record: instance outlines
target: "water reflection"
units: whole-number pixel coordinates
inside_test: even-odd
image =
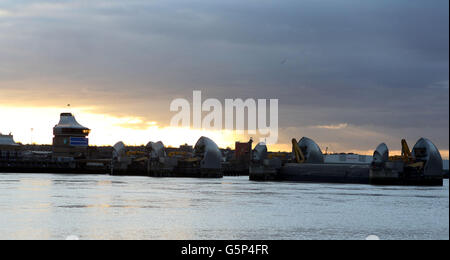
[[[76,236],[82,239],[293,239],[364,239],[371,235],[376,235],[383,239],[449,239],[449,199],[448,180],[444,187],[384,187],[380,186],[249,182],[246,177],[231,177],[215,180],[68,175],[24,174],[0,174],[0,239],[64,239],[69,236]]]

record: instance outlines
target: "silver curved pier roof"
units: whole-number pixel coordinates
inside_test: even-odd
[[[417,160],[426,161],[424,168],[424,174],[428,176],[442,176],[443,172],[443,161],[440,153],[437,147],[429,140],[425,138],[420,138],[414,146],[412,152],[413,157]]]
[[[298,143],[299,148],[301,149],[304,154],[306,161],[306,163],[324,163],[324,157],[319,146],[318,146],[316,142],[309,138],[305,137],[303,137]]]
[[[267,157],[267,151],[268,153],[267,145],[263,142],[259,142],[255,147],[253,151],[253,157],[252,159],[256,161],[260,161],[266,159]]]
[[[195,146],[195,153],[199,155],[203,158],[201,162],[201,168],[210,169],[220,169],[221,167],[222,155],[220,150],[216,143],[210,139],[206,137],[201,137],[197,142]]]
[[[126,151],[126,147],[124,143],[122,141],[118,141],[113,147],[113,157],[115,158],[119,158],[125,156]]]
[[[385,143],[381,143],[383,144],[378,145],[373,155],[373,162],[378,163],[383,163],[388,161],[389,159],[389,150],[386,144]]]
[[[164,144],[160,141],[156,142],[150,142],[146,145],[146,149],[150,152],[150,157],[153,158],[165,157],[166,155]]]

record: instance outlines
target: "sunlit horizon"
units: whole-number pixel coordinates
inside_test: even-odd
[[[161,141],[167,146],[178,146],[186,143],[192,145],[202,136],[206,136],[216,141],[219,146],[226,147],[230,145],[235,136],[232,131],[207,131],[192,129],[177,128],[166,126],[161,126],[156,122],[147,122],[143,119],[138,117],[120,117],[89,112],[90,108],[39,108],[25,107],[21,108],[11,107],[0,107],[2,121],[10,123],[0,126],[0,131],[4,134],[12,133],[16,142],[27,144],[51,144],[53,136],[53,128],[59,121],[60,113],[67,112],[73,113],[78,122],[92,130],[89,136],[90,145],[99,146],[111,146],[120,141],[132,146],[144,145],[151,141]]]
[[[79,123],[91,129],[91,133],[89,136],[89,142],[91,146],[112,146],[117,142],[121,141],[130,146],[141,146],[146,144],[151,141],[155,142],[162,141],[166,147],[178,147],[185,144],[194,145],[201,136],[205,136],[210,138],[215,141],[220,148],[229,148],[234,149],[236,142],[246,142],[250,139],[244,135],[237,135],[234,131],[226,130],[217,131],[165,126],[160,125],[153,121],[147,122],[144,118],[129,116],[119,116],[107,115],[93,112],[93,107],[74,108],[72,107],[16,107],[0,106],[0,119],[5,123],[0,126],[0,133],[5,134],[13,134],[15,142],[24,144],[51,145],[53,136],[53,128],[59,121],[60,113],[65,112],[69,112],[73,113]],[[268,146],[269,151],[274,152],[290,152],[292,149],[288,139],[283,142]],[[328,153],[352,153],[366,155],[372,155],[374,150],[351,149],[343,151],[328,150]],[[444,159],[449,159],[449,150],[440,150],[441,154]],[[402,152],[395,147],[389,152],[393,155],[398,155]],[[319,144],[324,153],[328,144]],[[256,139],[254,143],[258,143]]]
[[[142,118],[129,116],[127,117],[121,117],[90,112],[91,108],[72,108],[68,107],[63,109],[52,107],[42,108],[24,107],[20,108],[14,107],[0,107],[0,116],[3,122],[10,122],[0,127],[0,132],[4,134],[12,133],[16,142],[27,144],[47,145],[52,143],[53,133],[52,129],[59,121],[60,112],[69,112],[73,113],[77,121],[82,125],[91,129],[89,137],[90,145],[97,146],[111,146],[120,141],[124,142],[126,145],[135,146],[145,145],[149,142],[162,141],[167,147],[178,147],[185,144],[194,145],[200,137],[205,136],[210,138],[216,142],[219,147],[224,148],[234,148],[235,141],[244,142],[249,141],[243,136],[238,136],[234,131],[226,130],[216,131],[166,126],[162,126],[153,121],[147,122]],[[284,144],[271,146],[276,149]]]

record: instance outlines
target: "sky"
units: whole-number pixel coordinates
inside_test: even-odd
[[[444,157],[448,158],[449,142],[449,6],[448,0],[379,0],[375,1],[343,0],[163,0],[78,0],[70,1],[0,0],[0,132],[13,132],[17,142],[51,143],[52,128],[58,121],[59,113],[71,109],[79,122],[93,129],[90,139],[91,144],[110,145],[122,140],[129,144],[140,144],[160,140],[174,146],[184,143],[194,144],[199,135],[211,136],[222,147],[233,146],[234,140],[244,141],[249,136],[237,136],[233,133],[170,128],[169,123],[173,113],[169,111],[170,102],[177,98],[192,99],[192,90],[201,90],[205,98],[279,99],[279,142],[271,150],[289,150],[291,138],[310,137],[330,152],[357,152],[369,154],[383,141],[393,150],[400,150],[400,140],[405,137],[412,146],[420,137],[427,137],[437,145]]]

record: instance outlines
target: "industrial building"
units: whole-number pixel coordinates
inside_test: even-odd
[[[53,158],[59,159],[68,158],[86,158],[88,153],[89,139],[87,138],[91,130],[88,128],[83,126],[77,122],[74,116],[70,113],[61,113],[59,122],[53,129],[54,138],[53,139]]]
[[[5,161],[10,160],[14,160],[21,156],[21,146],[15,142],[12,134],[4,135],[0,133],[0,160],[4,160]]]

